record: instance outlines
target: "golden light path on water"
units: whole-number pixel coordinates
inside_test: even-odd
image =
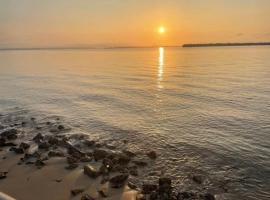
[[[160,89],[164,88],[163,87],[162,83],[164,70],[164,49],[165,48],[161,47],[159,49],[159,54],[158,67],[157,82],[157,87]]]

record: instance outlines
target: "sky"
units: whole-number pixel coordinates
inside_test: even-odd
[[[232,42],[253,42],[270,41],[270,0],[0,0],[0,48],[29,47],[51,47],[82,46],[136,46],[171,45],[181,45],[185,43]],[[166,30],[164,34],[159,34],[157,30],[160,26],[164,26]]]

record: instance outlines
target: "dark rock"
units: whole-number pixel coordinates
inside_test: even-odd
[[[105,150],[99,149],[95,149],[93,152],[94,159],[97,161],[105,158],[108,154],[109,153]]]
[[[117,159],[117,163],[121,165],[127,165],[130,161],[131,160],[130,157],[129,157],[124,154],[119,154]]]
[[[109,175],[103,175],[102,179],[100,183],[103,184],[109,181],[110,178]]]
[[[30,146],[28,143],[22,142],[19,147],[23,149],[28,149]]]
[[[191,192],[180,192],[179,194],[178,192],[177,199],[181,200],[188,199],[194,199],[196,195],[195,193]]]
[[[136,154],[128,150],[123,150],[122,152],[127,155],[127,156],[132,157],[136,156]]]
[[[142,186],[142,193],[145,194],[150,194],[152,192],[157,190],[158,189],[157,185],[153,184],[145,184],[145,182]]]
[[[68,156],[67,159],[68,164],[78,163],[77,162],[79,161],[78,158],[72,157],[73,156]]]
[[[72,170],[78,167],[79,165],[76,163],[73,163],[69,164],[69,165],[65,167],[65,169],[70,170]]]
[[[1,147],[5,146],[6,142],[7,141],[3,138],[0,138],[0,147]]]
[[[25,151],[21,148],[12,147],[8,150],[15,152],[17,154],[23,154],[24,152]]]
[[[66,128],[62,125],[58,125],[57,129],[58,127],[58,130],[64,130]]]
[[[92,157],[86,156],[83,157],[79,160],[82,162],[91,162],[92,161]]]
[[[133,183],[129,181],[127,184],[129,188],[134,190],[137,189],[137,186]]]
[[[89,165],[85,165],[84,168],[84,174],[85,174],[92,178],[95,178],[99,176],[99,171],[94,168],[93,166]]]
[[[46,142],[41,142],[38,146],[39,149],[45,149],[46,150],[47,148],[48,150],[51,145],[47,142],[45,141]]]
[[[12,140],[17,138],[18,131],[16,131],[18,130],[13,128],[11,129],[5,130],[2,132],[1,132],[0,136],[3,138],[5,138],[9,140]]]
[[[81,200],[96,200],[94,198],[87,194],[83,194],[81,198]]]
[[[52,123],[48,121],[47,123],[46,121],[46,125],[50,125]]]
[[[138,176],[138,171],[137,166],[133,165],[135,166],[129,166],[128,169],[130,174],[134,176]]]
[[[84,189],[78,188],[77,189],[73,189],[71,190],[71,194],[74,196],[76,196],[84,191]]]
[[[44,136],[40,133],[38,133],[33,139],[36,143],[40,143],[44,138]]]
[[[111,178],[109,181],[112,188],[118,188],[122,187],[125,183],[129,176],[128,174],[119,174],[121,175],[117,175]]]
[[[59,151],[49,151],[48,156],[51,157],[64,157],[65,156],[63,152]]]
[[[40,168],[44,166],[45,166],[45,164],[41,159],[37,159],[35,163],[36,166]]]
[[[138,166],[145,167],[143,166],[147,166],[147,162],[146,162],[142,160],[133,160],[132,162]]]
[[[35,117],[31,117],[31,120],[34,121],[35,121],[36,118]]]
[[[198,184],[202,184],[203,182],[203,177],[199,175],[193,175],[192,178],[193,181]]]
[[[79,159],[85,156],[86,155],[85,153],[81,151],[77,148],[70,144],[71,143],[66,142],[66,145],[68,150],[68,154],[70,154],[70,155]]]
[[[155,151],[151,151],[147,153],[147,156],[152,159],[156,159],[157,157],[157,155]]]
[[[48,138],[48,143],[52,145],[59,145],[60,144],[60,140],[58,138],[51,136]]]
[[[4,179],[8,176],[7,175],[8,172],[0,172],[0,179]]]
[[[159,190],[163,192],[168,192],[166,191],[171,190],[172,186],[171,188],[171,179],[166,177],[161,177],[163,178],[159,178]]]
[[[104,190],[99,190],[98,192],[100,196],[104,198],[108,197],[108,196],[107,192],[103,189]]]
[[[109,174],[109,170],[106,165],[101,165],[101,167],[99,169],[99,173],[103,175],[105,175]]]
[[[91,147],[95,145],[95,141],[91,140],[85,140],[84,143],[86,145],[89,147]]]
[[[203,195],[203,199],[206,200],[215,200],[215,196],[209,193],[205,193],[207,194]]]

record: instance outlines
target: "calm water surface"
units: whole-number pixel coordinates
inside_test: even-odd
[[[220,48],[197,48],[187,49],[177,48],[98,50],[62,50],[40,51],[0,51],[0,112],[6,112],[11,108],[17,107],[39,113],[64,116],[68,122],[79,130],[109,143],[114,144],[124,139],[128,140],[129,147],[135,149],[155,149],[160,156],[152,168],[145,172],[144,178],[151,180],[156,178],[153,171],[172,176],[180,187],[185,189],[208,190],[218,195],[219,199],[270,199],[270,47],[224,47]],[[188,176],[194,173],[199,173],[206,177],[205,184],[199,186],[190,182]]]

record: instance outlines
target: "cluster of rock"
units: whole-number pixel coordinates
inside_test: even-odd
[[[214,196],[210,194],[198,194],[190,192],[176,192],[172,185],[171,179],[164,177],[159,179],[159,184],[143,184],[141,189],[135,185],[128,181],[129,176],[139,176],[139,169],[148,165],[148,160],[146,159],[139,158],[136,153],[128,150],[112,150],[107,148],[94,140],[90,140],[84,135],[71,135],[63,134],[67,129],[62,125],[59,124],[48,131],[49,134],[38,133],[30,140],[26,142],[15,143],[21,131],[13,127],[5,128],[0,129],[0,148],[4,148],[8,147],[10,151],[14,152],[16,154],[21,154],[22,156],[18,164],[34,165],[40,168],[44,167],[48,159],[55,157],[61,157],[65,159],[67,164],[65,168],[69,171],[82,166],[84,174],[93,179],[101,177],[101,184],[108,182],[111,188],[119,188],[128,185],[131,189],[135,189],[139,191],[138,199],[143,200],[171,200],[194,199],[215,200]],[[151,160],[157,159],[157,153],[151,150],[151,151],[145,153],[145,157]],[[78,188],[71,190],[71,194],[75,196],[84,192],[82,188]],[[92,200],[95,199],[86,194],[81,197],[82,200]],[[7,172],[0,172],[0,179],[3,179],[7,177]],[[101,197],[107,197],[106,193],[102,191],[98,191]],[[52,127],[52,122],[46,122],[46,126]],[[75,141],[80,141],[80,145],[76,145]],[[25,127],[26,123],[22,122],[21,126]],[[35,130],[42,129],[38,125]],[[35,120],[34,118],[30,120]]]

